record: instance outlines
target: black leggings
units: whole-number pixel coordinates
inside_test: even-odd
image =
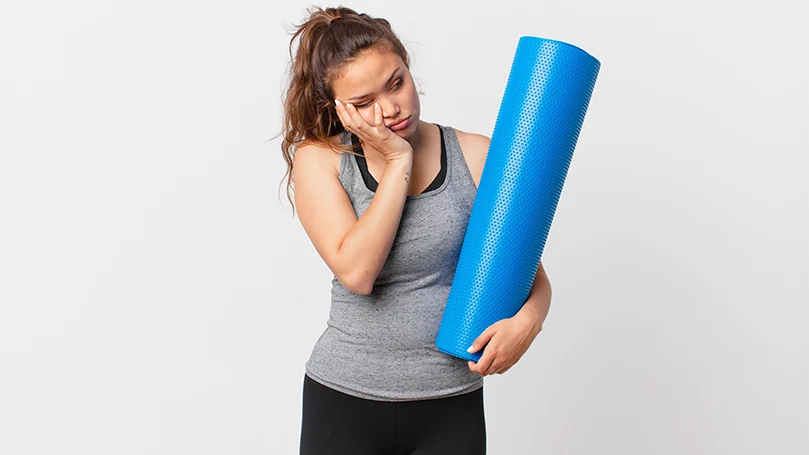
[[[393,402],[371,400],[353,396],[326,386],[304,374],[302,421],[300,444],[300,455],[342,454],[359,455],[484,455],[486,451],[486,432],[483,402],[483,387],[465,394],[435,399]]]

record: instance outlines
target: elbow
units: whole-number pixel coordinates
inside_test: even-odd
[[[373,288],[373,280],[370,280],[367,273],[360,272],[356,273],[350,274],[341,281],[348,290],[356,294],[367,295],[371,293]]]
[[[361,279],[356,279],[353,284],[352,292],[362,295],[367,295],[371,293],[373,289],[373,280],[369,280],[365,274]]]

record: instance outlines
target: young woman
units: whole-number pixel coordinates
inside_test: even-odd
[[[550,304],[550,286],[541,263],[528,302],[515,317],[496,322],[477,338],[470,353],[487,346],[478,364],[438,352],[435,342],[489,145],[489,137],[422,120],[418,93],[409,69],[408,54],[387,21],[344,8],[313,8],[305,22],[299,25],[290,42],[291,76],[285,99],[283,154],[289,167],[288,193],[293,183],[300,222],[314,246],[333,273],[330,317],[306,364],[303,385],[300,454],[485,454],[486,433],[483,403],[483,376],[503,373],[519,360],[541,329]],[[294,58],[291,43],[300,38]]]

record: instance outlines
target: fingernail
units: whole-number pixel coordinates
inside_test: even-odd
[[[353,107],[352,106],[352,104],[350,103],[346,103],[346,106],[349,108]]]
[[[473,349],[474,345],[470,346],[467,350],[468,353],[472,353],[473,351]]]
[[[335,100],[335,105],[337,106],[341,105],[340,104],[339,100],[335,99],[334,102]]]

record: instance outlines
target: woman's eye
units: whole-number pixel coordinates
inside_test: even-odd
[[[402,85],[402,81],[401,79],[397,81],[393,88],[395,89],[401,86]],[[372,104],[370,103],[371,102],[360,105],[355,105],[355,107],[360,108],[366,107]]]

